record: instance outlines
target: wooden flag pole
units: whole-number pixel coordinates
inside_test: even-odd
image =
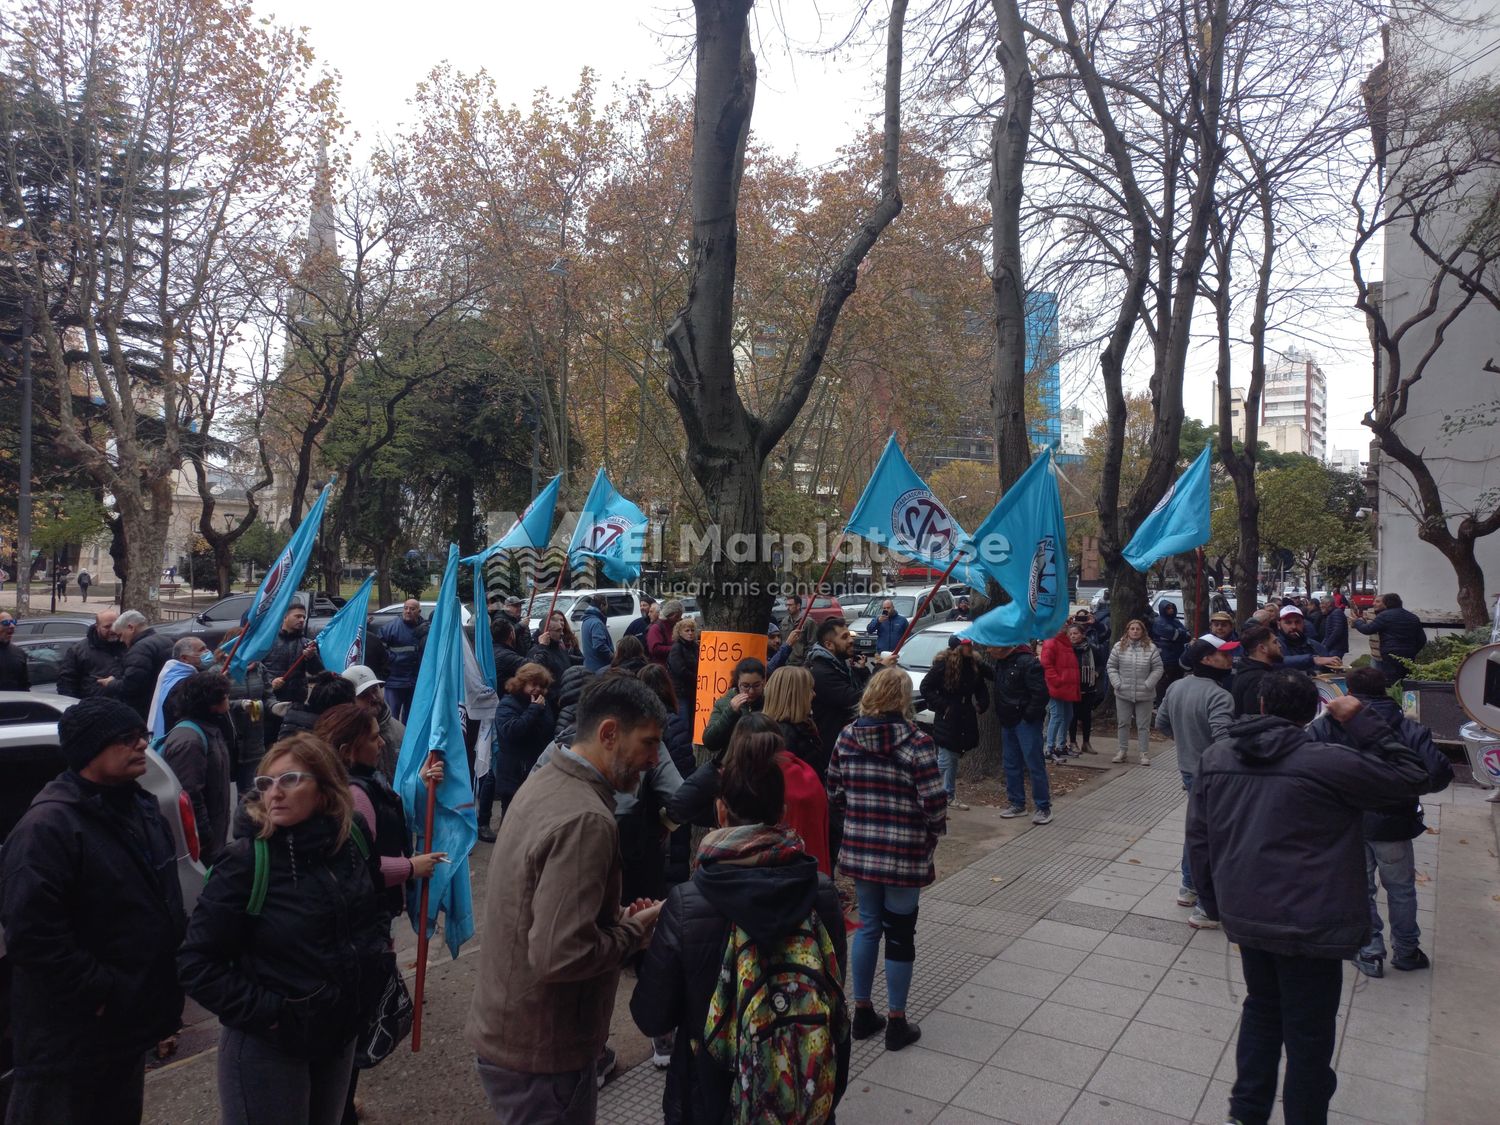
[[[801,617],[785,642],[789,644],[799,634],[810,613],[814,599],[823,587],[845,539],[848,533],[846,528],[840,535],[833,549],[830,553],[824,570],[818,582],[809,595]]]
[[[411,1046],[413,1053],[420,1052],[425,983],[430,941],[429,934],[428,912],[431,876],[421,880],[419,900],[419,916],[416,973],[413,994],[413,1016]],[[424,835],[424,851],[432,852],[437,792],[435,784],[428,780]],[[424,765],[424,772],[438,760],[437,751],[431,751]]]
[[[550,623],[550,619],[555,609],[556,602],[566,576],[570,573],[569,558],[565,552],[557,581],[554,588],[548,610],[541,631],[545,631]]]
[[[954,557],[952,561],[922,601],[915,615],[908,622],[905,630],[892,654],[897,656],[911,634],[915,624],[924,614],[939,588],[946,583],[963,555],[961,550],[955,550]]]

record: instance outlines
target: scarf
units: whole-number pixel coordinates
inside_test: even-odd
[[[149,709],[150,720],[149,730],[153,739],[164,737],[167,732],[164,710],[164,706],[167,698],[178,683],[200,670],[197,666],[174,658],[166,664],[159,675]]]
[[[1080,685],[1086,692],[1097,684],[1097,664],[1092,646],[1086,643],[1082,646],[1074,647],[1074,651],[1078,659],[1080,671]]]
[[[805,851],[800,835],[784,825],[753,824],[722,828],[712,831],[705,836],[700,846],[697,858],[699,864],[710,862],[724,863],[747,867],[784,865],[794,856]]]

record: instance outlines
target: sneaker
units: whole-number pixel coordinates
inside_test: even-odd
[[[1069,756],[1076,757],[1080,755],[1080,752],[1076,744],[1070,741],[1066,745],[1064,749]]]
[[[1384,975],[1381,957],[1359,954],[1351,960],[1357,971],[1368,977],[1379,979]]]
[[[1020,805],[1011,805],[999,812],[1000,817],[1008,819],[1023,816],[1026,811],[1025,807]]]
[[[1142,766],[1148,766],[1151,764],[1148,756],[1142,753],[1139,764]]]
[[[1084,754],[1092,755],[1097,753],[1092,747],[1089,740],[1085,739],[1081,745],[1081,752]]]
[[[615,1050],[606,1047],[596,1060],[596,1087],[602,1089],[609,1079],[617,1063],[617,1056]]]
[[[652,1036],[652,1043],[653,1052],[651,1062],[655,1069],[667,1069],[670,1065],[671,1057],[675,1042],[675,1033],[668,1033],[661,1036]]]
[[[1188,920],[1188,925],[1195,930],[1220,930],[1220,923],[1218,919],[1210,917],[1204,912],[1201,906],[1195,906]]]
[[[887,1027],[887,1022],[886,1018],[876,1013],[872,1007],[855,1005],[851,1029],[852,1039],[861,1040],[869,1038]]]
[[[967,811],[971,808],[969,805],[955,797],[948,799],[948,808],[960,811]]]
[[[1418,947],[1407,953],[1398,953],[1390,959],[1392,968],[1402,971],[1411,971],[1429,968],[1431,963],[1426,954]]]
[[[1176,901],[1179,906],[1188,907],[1193,907],[1197,905],[1198,901],[1198,895],[1196,891],[1184,886],[1179,888],[1177,895]]]
[[[903,1017],[891,1017],[885,1029],[885,1041],[887,1050],[898,1051],[920,1039],[921,1033],[919,1026]]]
[[[1036,825],[1045,825],[1051,823],[1053,818],[1053,814],[1050,808],[1038,810],[1032,819],[1032,823]]]
[[[1122,750],[1115,755],[1111,760],[1112,763],[1117,764],[1125,763],[1127,760],[1126,752]]]

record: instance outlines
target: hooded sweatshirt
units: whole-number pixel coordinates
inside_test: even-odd
[[[1176,742],[1178,770],[1189,775],[1196,775],[1203,750],[1229,733],[1234,701],[1223,685],[1229,673],[1214,674],[1219,670],[1200,665],[1192,674],[1174,682],[1167,688],[1155,719],[1155,727]]]
[[[1266,715],[1243,719],[1203,754],[1189,806],[1187,834],[1190,867],[1204,912],[1220,919],[1231,942],[1280,955],[1346,959],[1355,955],[1370,936],[1362,813],[1415,798],[1429,784],[1426,764],[1367,707],[1342,726],[1348,746],[1315,741],[1303,728],[1281,717]]]
[[[946,831],[946,795],[937,764],[935,743],[917,725],[900,715],[864,716],[842,730],[827,776],[830,806],[843,813],[843,837],[838,853],[838,869],[851,877],[894,886],[926,886],[936,878],[932,860],[937,841]]]
[[[674,888],[666,900],[631,999],[631,1013],[640,1030],[655,1036],[680,1028],[698,1032],[676,1035],[663,1101],[663,1119],[669,1123],[717,1123],[725,1119],[734,1087],[734,1075],[718,1066],[704,1051],[702,1032],[733,926],[741,926],[760,946],[774,945],[815,912],[833,942],[837,963],[827,967],[836,980],[844,979],[846,934],[834,884],[802,849],[798,836],[784,828],[750,825],[717,830],[705,837],[692,879]],[[838,1049],[838,1092],[841,1096],[848,1075],[849,1041],[846,1035]]]

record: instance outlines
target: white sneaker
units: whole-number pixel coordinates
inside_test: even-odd
[[[1189,926],[1196,930],[1220,930],[1220,923],[1218,919],[1209,917],[1200,906],[1195,906],[1188,920]]]
[[[1141,756],[1139,764],[1142,766],[1148,766],[1151,764],[1148,756],[1144,754]]]
[[[1198,895],[1196,891],[1186,887],[1180,887],[1178,891],[1176,901],[1179,906],[1188,907],[1193,907],[1197,905],[1198,901]]]
[[[1126,752],[1122,750],[1115,755],[1110,761],[1115,764],[1125,763],[1127,760]]]
[[[667,1069],[670,1065],[675,1039],[675,1033],[669,1033],[665,1035],[652,1037],[653,1052],[651,1062],[655,1069]]]

